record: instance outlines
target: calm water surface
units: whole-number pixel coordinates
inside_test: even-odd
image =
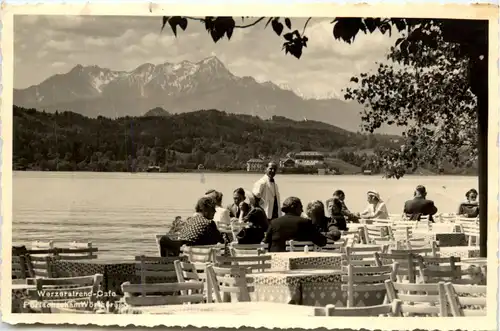
[[[169,223],[178,215],[184,218],[193,214],[195,201],[207,190],[214,188],[224,193],[223,206],[231,203],[233,190],[239,186],[249,190],[261,174],[220,174],[140,173],[136,174],[124,173],[13,172],[13,243],[30,245],[33,240],[52,240],[62,246],[73,240],[90,241],[100,249],[99,258],[129,258],[139,254],[157,254],[154,238],[155,234],[165,233]],[[376,189],[385,201],[390,213],[401,213],[405,201],[411,198],[416,185],[422,184],[427,187],[429,198],[434,200],[440,212],[455,212],[466,191],[478,185],[478,177],[442,176],[416,177],[409,176],[399,180],[384,179],[379,176],[351,176],[277,175],[276,181],[280,188],[282,199],[289,196],[298,196],[305,204],[313,199],[327,200],[336,189],[343,189],[346,194],[346,204],[353,211],[362,211],[366,205],[366,190]]]

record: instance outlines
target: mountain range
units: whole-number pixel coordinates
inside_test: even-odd
[[[157,65],[146,63],[131,71],[116,71],[96,66],[87,66],[77,65],[67,73],[54,75],[39,84],[23,89],[14,89],[14,104],[26,108],[34,108],[51,112],[68,110],[90,117],[103,116],[113,118],[127,116],[139,116],[154,108],[163,108],[170,114],[190,112],[201,109],[218,109],[230,113],[252,115],[267,118],[274,116],[281,116],[296,120],[312,120],[324,122],[351,131],[359,131],[361,105],[350,103],[334,98],[326,99],[307,99],[298,95],[289,89],[283,88],[271,82],[260,83],[251,77],[240,77],[233,75],[217,57],[210,57],[196,63],[185,61],[178,63],[165,63]]]

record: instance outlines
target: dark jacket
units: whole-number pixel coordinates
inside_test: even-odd
[[[239,206],[238,206],[234,203],[232,204],[227,206],[228,211],[229,209],[230,217],[231,217],[234,218],[232,217],[238,218],[239,216]]]
[[[241,230],[237,235],[238,243],[241,244],[257,244],[261,243],[269,226],[267,216],[262,208],[258,207],[254,207],[243,219],[244,222],[247,223],[247,227]]]
[[[295,215],[286,214],[271,221],[265,237],[264,242],[268,244],[268,252],[286,252],[286,241],[290,240],[305,241],[311,241],[316,245],[321,247],[326,245],[327,239],[313,224],[311,220]]]
[[[404,208],[404,213],[411,218],[409,220],[420,220],[420,217],[428,215],[430,221],[433,221],[432,215],[436,214],[438,210],[436,206],[434,205],[434,201],[419,197],[415,197],[414,199],[406,201]]]
[[[469,203],[465,202],[460,204],[458,212],[458,215],[465,215],[466,217],[473,218],[477,217],[479,214],[479,205],[475,203]]]

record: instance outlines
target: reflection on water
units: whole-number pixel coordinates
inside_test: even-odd
[[[233,190],[239,187],[249,190],[261,174],[256,174],[166,173],[86,173],[14,172],[13,185],[13,243],[29,244],[35,240],[52,240],[63,245],[73,240],[92,241],[101,252],[98,256],[107,258],[128,257],[140,254],[157,254],[154,235],[165,232],[168,224],[178,215],[184,218],[192,214],[196,199],[212,188],[222,191],[224,195],[224,205],[230,204]],[[440,212],[455,212],[466,191],[477,186],[477,177],[442,176],[416,177],[411,176],[398,180],[383,179],[379,176],[354,176],[278,175],[276,179],[282,198],[293,195],[301,198],[304,204],[315,199],[325,200],[331,196],[334,190],[341,189],[346,193],[346,205],[353,211],[362,211],[366,204],[366,191],[376,189],[387,204],[390,213],[401,213],[405,200],[411,198],[416,184],[427,185],[428,197],[434,200]]]

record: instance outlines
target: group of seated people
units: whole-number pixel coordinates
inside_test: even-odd
[[[341,190],[335,191],[332,198],[326,201],[326,213],[324,203],[318,199],[307,204],[305,212],[301,200],[296,197],[288,197],[281,205],[282,216],[270,220],[261,206],[259,199],[252,193],[245,192],[244,188],[237,188],[233,194],[233,203],[226,208],[222,207],[223,194],[215,190],[209,190],[198,201],[195,208],[195,213],[185,221],[177,216],[168,234],[176,234],[176,241],[165,235],[160,242],[162,249],[177,254],[182,245],[195,246],[234,242],[241,244],[257,244],[263,242],[268,244],[268,252],[286,252],[286,242],[290,240],[309,241],[320,247],[326,245],[328,239],[335,241],[341,239],[341,232],[348,230],[347,223],[358,223],[360,219],[390,219],[387,207],[377,192],[373,190],[367,192],[368,205],[362,213],[351,213],[345,203],[345,193]],[[428,216],[430,221],[437,211],[433,201],[426,198],[427,194],[425,186],[418,185],[415,191],[413,199],[407,201],[404,206],[404,213],[411,220],[419,221],[421,216]],[[478,213],[477,192],[474,188],[466,193],[467,201],[460,205],[459,214],[469,217],[477,217]],[[218,229],[219,224],[230,224],[240,223],[239,230],[231,235]]]

